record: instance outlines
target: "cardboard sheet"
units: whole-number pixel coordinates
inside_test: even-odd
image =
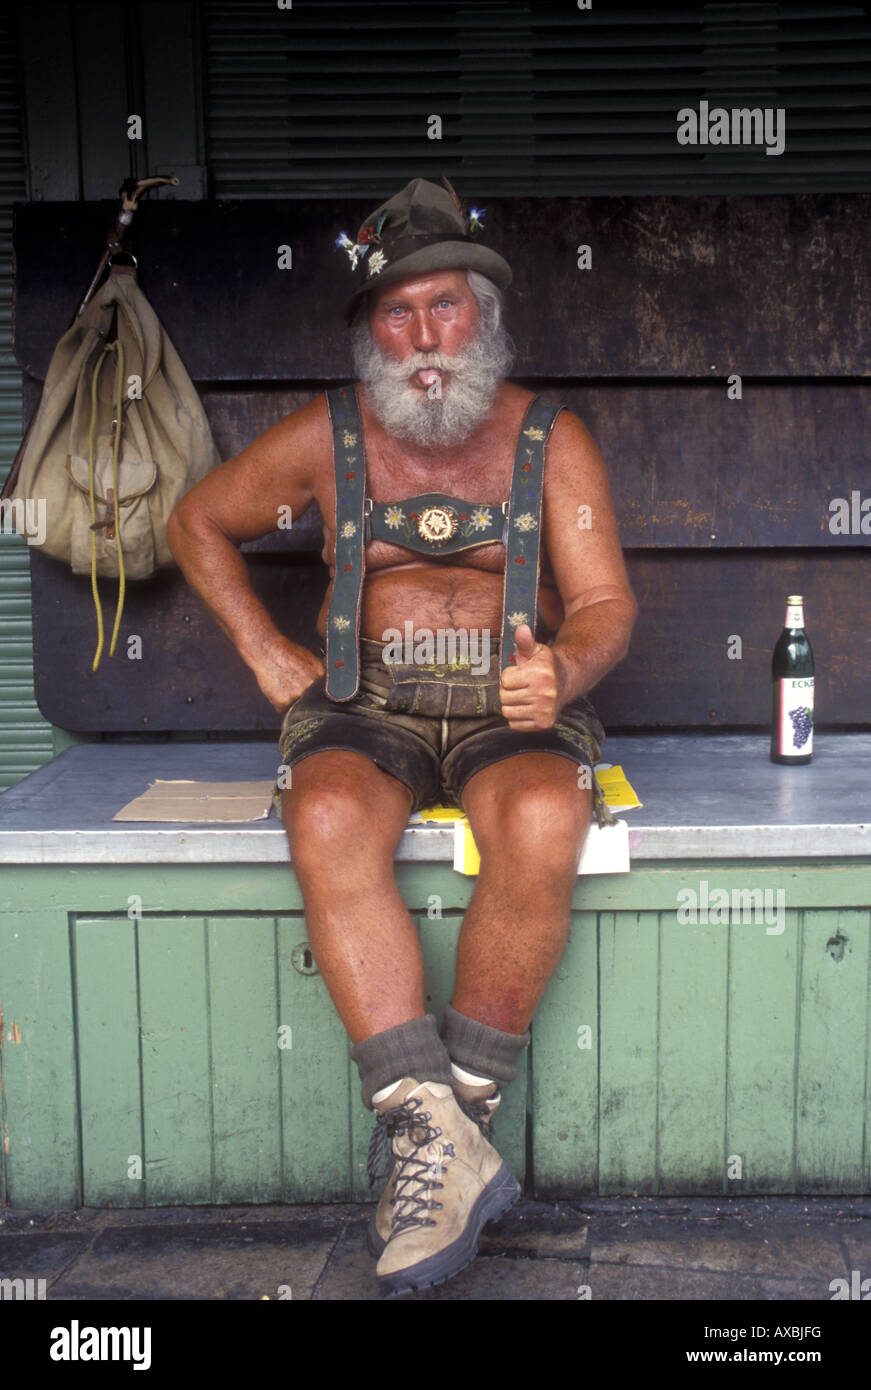
[[[112,817],[114,821],[207,823],[246,822],[266,818],[271,811],[273,782],[259,780],[216,783],[183,780],[156,780],[144,793],[127,804]]]

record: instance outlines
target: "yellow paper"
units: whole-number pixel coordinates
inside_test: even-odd
[[[464,813],[460,808],[437,803],[429,807],[422,808],[418,815],[422,821],[452,822],[465,819]]]
[[[638,807],[643,806],[636,793],[626,778],[621,765],[617,765],[594,773],[605,797],[606,802],[610,809],[626,809],[630,807]]]
[[[460,872],[467,875],[478,875],[480,868],[480,854],[475,843],[468,820],[463,826],[462,865]],[[457,865],[455,860],[455,870]]]

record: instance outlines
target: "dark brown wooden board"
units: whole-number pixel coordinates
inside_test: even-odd
[[[603,680],[592,697],[608,722],[629,727],[703,727],[766,726],[770,718],[770,656],[782,629],[786,596],[799,593],[804,597],[806,628],[815,658],[816,721],[822,725],[871,725],[871,552],[822,551],[730,552],[707,555],[691,552],[628,552],[629,576],[641,610],[627,659]],[[729,638],[741,637],[742,659],[732,660],[727,657]]]
[[[770,658],[782,624],[786,595],[800,592],[805,598],[807,627],[817,663],[817,721],[834,726],[871,723],[871,552],[807,551],[770,552],[731,551],[719,553],[628,551],[628,570],[641,610],[628,658],[602,681],[593,698],[606,723],[627,728],[764,726],[769,718]],[[32,550],[36,689],[38,706],[50,722],[75,731],[277,731],[277,718],[248,670],[202,604],[177,573],[169,572],[129,585],[117,653],[92,674],[95,622],[88,577],[72,576],[57,563]],[[248,561],[253,587],[282,631],[317,653],[320,644],[313,624],[327,583],[327,570],[316,557],[250,555]],[[111,631],[117,589],[113,581],[101,581],[106,626]],[[133,633],[142,638],[142,660],[127,659],[127,639]],[[727,643],[735,634],[742,639],[742,660],[728,660]]]
[[[871,388],[862,382],[745,383],[741,401],[728,399],[723,384],[674,382],[657,384],[528,382],[533,389],[547,389],[585,422],[596,440],[607,466],[622,543],[627,546],[700,548],[798,546],[847,548],[871,545]],[[277,421],[313,397],[314,392],[251,390],[228,392],[212,386],[202,396],[222,458],[233,457]],[[321,550],[321,517],[316,506],[292,527],[251,548]],[[864,515],[866,532],[832,533],[832,501],[844,498],[853,519],[853,493],[870,505]]]
[[[277,717],[248,669],[198,596],[176,570],[162,570],[147,580],[128,582],[116,655],[107,655],[118,591],[117,580],[99,580],[106,637],[104,654],[97,672],[91,670],[97,643],[96,619],[89,576],[74,576],[59,563],[32,549],[35,690],[38,705],[45,717],[57,726],[79,732],[119,731],[160,732],[207,730],[238,731],[271,729]],[[315,623],[329,574],[324,565],[308,557],[255,555],[249,558],[249,572],[253,588],[281,630],[316,653],[320,649]],[[141,659],[129,659],[131,636],[141,637]]]
[[[871,194],[686,197],[488,199],[485,240],[508,259],[515,272],[508,317],[518,348],[517,375],[575,377],[848,376],[871,376],[868,345],[871,340]],[[350,374],[347,335],[339,310],[356,281],[346,254],[332,248],[340,230],[352,235],[371,208],[359,201],[257,199],[237,202],[142,202],[131,231],[142,286],[195,381],[323,381]],[[93,271],[115,203],[16,203],[13,235],[16,260],[15,353],[23,369],[40,379]],[[578,270],[578,247],[592,247],[592,270]],[[291,247],[292,269],[277,268],[281,246]]]

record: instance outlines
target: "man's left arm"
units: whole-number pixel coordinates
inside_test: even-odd
[[[512,728],[527,730],[551,727],[565,704],[592,689],[626,654],[638,607],[630,586],[620,545],[606,469],[598,449],[588,430],[577,417],[564,409],[558,417],[547,446],[542,515],[542,544],[549,557],[566,615],[551,647],[536,642],[528,625],[516,628],[517,661],[503,670],[500,694],[503,714]]]

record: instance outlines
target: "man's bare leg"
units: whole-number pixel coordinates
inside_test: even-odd
[[[292,768],[291,787],[283,792],[282,813],[290,844],[293,865],[304,899],[308,935],[319,970],[353,1044],[424,1014],[423,969],[419,938],[396,885],[392,858],[408,819],[413,796],[402,782],[377,768],[365,755],[347,750],[326,750],[307,757]]]
[[[484,768],[468,781],[461,797],[481,858],[480,872],[459,939],[453,1006],[459,1013],[508,1034],[524,1034],[566,944],[578,862],[592,815],[592,792],[579,787],[577,766],[568,759],[550,753],[524,753]]]

